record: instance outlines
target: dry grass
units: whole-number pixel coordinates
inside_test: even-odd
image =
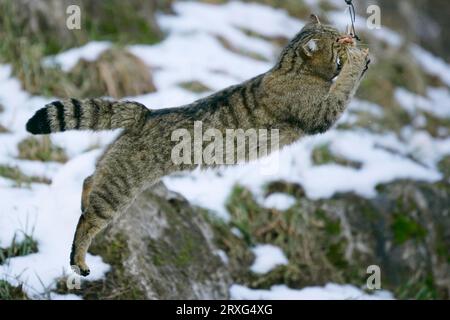
[[[186,90],[196,93],[201,93],[210,92],[213,90],[199,81],[190,81],[188,82],[183,82],[179,84],[179,86]]]
[[[30,185],[28,184],[34,183],[38,183],[49,184],[52,182],[48,178],[35,176],[29,176],[25,174],[18,168],[4,165],[0,165],[0,177],[2,177],[8,179],[13,180],[17,186]]]
[[[69,159],[63,149],[52,144],[50,138],[46,136],[37,138],[33,137],[27,138],[21,141],[18,145],[18,149],[19,153],[18,158],[21,159],[43,161],[43,162],[52,161],[64,163]]]

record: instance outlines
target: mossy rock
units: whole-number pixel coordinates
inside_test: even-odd
[[[149,67],[140,59],[125,49],[117,48],[107,50],[100,55],[97,60],[93,61],[80,60],[69,73],[68,76],[71,81],[79,90],[78,97],[87,97],[110,96],[118,99],[127,96],[133,96],[155,92],[156,88],[152,79]]]
[[[225,265],[216,253],[217,248],[212,242],[212,230],[200,210],[194,208],[181,197],[168,191],[162,184],[158,184],[140,195],[132,206],[115,222],[95,239],[90,252],[100,256],[112,267],[103,280],[83,283],[80,291],[68,291],[65,287],[65,281],[61,279],[58,289],[58,293],[75,293],[88,299],[228,299],[228,289],[231,279]]]
[[[270,189],[297,197],[298,203],[284,212],[261,207],[250,191],[240,186],[235,187],[226,205],[232,217],[227,228],[238,228],[243,237],[238,237],[223,226],[216,233],[216,242],[228,255],[234,281],[256,288],[268,288],[273,285],[283,283],[293,287],[300,287],[329,283],[350,283],[364,288],[367,279],[366,268],[371,265],[379,265],[382,273],[382,288],[392,291],[396,297],[424,299],[449,297],[450,269],[450,228],[448,216],[450,212],[450,184],[444,181],[433,184],[413,181],[399,181],[377,186],[378,194],[375,198],[367,199],[351,193],[338,194],[330,199],[310,200],[290,185],[282,186],[282,182],[275,182]],[[288,265],[279,267],[263,275],[254,275],[248,270],[253,260],[249,247],[257,243],[269,243],[279,246],[290,260]]]

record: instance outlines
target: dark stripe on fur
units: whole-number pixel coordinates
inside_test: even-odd
[[[60,102],[58,101],[56,101],[52,103],[57,109],[57,117],[59,124],[60,130],[61,132],[65,131],[66,124],[65,123],[64,109],[64,105]]]
[[[71,99],[71,101],[73,105],[73,112],[76,123],[75,124],[75,129],[80,129],[81,121],[81,105],[79,101],[75,99]]]
[[[100,108],[95,100],[91,100],[91,101],[93,108],[91,116],[92,119],[91,128],[92,129],[94,130],[97,129],[99,118]]]

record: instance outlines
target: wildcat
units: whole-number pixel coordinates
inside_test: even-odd
[[[323,133],[333,125],[344,111],[357,89],[370,61],[368,49],[359,49],[350,34],[341,34],[335,28],[321,24],[314,14],[309,22],[283,50],[275,66],[267,72],[240,84],[225,89],[210,96],[181,107],[153,110],[148,109],[143,105],[135,102],[94,99],[79,100],[73,99],[52,102],[41,109],[27,122],[26,129],[33,134],[47,134],[69,130],[105,130],[123,128],[121,134],[107,149],[97,162],[95,173],[84,180],[81,205],[82,212],[75,233],[70,259],[71,266],[81,275],[86,276],[91,272],[85,262],[85,256],[94,237],[122,212],[126,210],[140,193],[164,176],[178,171],[195,169],[195,164],[175,164],[171,159],[171,151],[174,145],[170,135],[174,130],[184,128],[192,130],[194,121],[203,121],[203,127],[215,128],[223,132],[227,129],[279,128],[280,147],[293,143],[303,136]]]

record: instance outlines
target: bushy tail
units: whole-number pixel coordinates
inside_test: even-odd
[[[68,99],[69,100],[56,101],[52,102],[36,112],[34,116],[28,120],[26,127],[27,131],[33,134],[47,134],[55,132],[61,132],[69,130],[96,130],[94,131],[122,128],[137,129],[142,127],[146,120],[146,116],[150,111],[143,105],[137,102],[121,101],[111,101],[104,99],[88,99],[84,100]]]

